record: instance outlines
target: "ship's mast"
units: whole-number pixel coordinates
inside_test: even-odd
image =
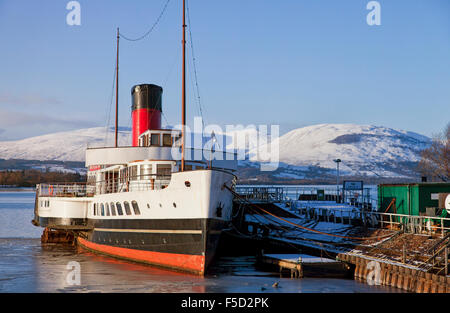
[[[117,149],[118,145],[118,91],[119,63],[119,39],[120,37],[119,28],[117,28],[117,48],[116,67],[116,101],[115,105],[116,105],[115,111],[116,109],[115,120],[115,146]]]
[[[183,54],[182,52],[183,57],[182,66],[182,136],[181,167],[181,171],[184,171],[185,167],[185,140],[186,110],[186,90],[185,85],[186,81],[185,70],[186,69],[185,62],[185,30],[186,26],[185,21],[185,0],[183,0],[183,23],[182,27],[183,33],[182,46]]]

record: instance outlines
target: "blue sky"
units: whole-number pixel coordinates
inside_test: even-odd
[[[369,124],[413,131],[429,136],[442,130],[450,119],[450,0],[379,0],[381,7],[381,26],[369,26],[366,22],[368,0],[281,0],[277,1],[255,0],[190,0],[189,5],[203,115],[206,123],[229,124],[280,124],[282,133],[295,128],[322,123],[346,123]],[[0,0],[0,140],[10,140],[59,131],[98,126],[113,125],[113,107],[109,115],[115,60],[115,35],[117,26],[127,37],[139,37],[148,30],[161,12],[166,0],[137,1],[103,0],[79,0],[81,7],[81,26],[69,26],[66,22],[68,0]],[[131,86],[140,83],[154,83],[163,86],[163,123],[176,124],[180,123],[181,83],[181,0],[171,0],[165,13],[155,30],[144,40],[137,42],[121,40],[119,85],[120,125],[130,126]],[[200,109],[193,95],[192,66],[188,68],[188,124]]]

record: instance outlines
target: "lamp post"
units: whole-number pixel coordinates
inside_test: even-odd
[[[339,194],[339,163],[342,162],[341,159],[335,159],[333,160],[337,165],[337,177],[336,181],[337,193],[337,197],[336,199],[338,203],[340,203]]]

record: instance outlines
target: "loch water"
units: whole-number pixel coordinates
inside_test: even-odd
[[[34,189],[0,189],[0,293],[56,293],[60,292],[89,293],[93,292],[112,293],[277,293],[359,293],[398,292],[398,289],[382,286],[371,286],[351,279],[307,278],[300,279],[280,278],[277,272],[260,271],[255,265],[256,258],[252,255],[244,256],[222,256],[215,260],[207,276],[202,277],[174,272],[149,266],[132,263],[94,254],[71,246],[56,244],[41,244],[40,237],[43,229],[32,225],[35,194]],[[79,270],[79,280],[74,279],[74,270]],[[271,287],[277,281],[277,287]],[[73,266],[78,263],[79,267]]]

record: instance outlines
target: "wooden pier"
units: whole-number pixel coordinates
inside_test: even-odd
[[[258,261],[263,264],[278,268],[281,277],[286,271],[290,274],[290,278],[317,277],[327,277],[346,276],[351,267],[337,260],[304,254],[263,254]]]
[[[371,285],[381,285],[395,287],[409,292],[424,293],[450,293],[450,276],[446,275],[437,275],[421,269],[415,266],[410,266],[400,263],[388,262],[374,258],[349,254],[339,254],[338,259],[350,265],[354,265],[354,279],[365,282]]]
[[[234,243],[238,242],[246,252],[263,250],[270,254],[262,254],[259,259],[261,264],[277,269],[281,275],[287,273],[292,278],[307,277],[313,275],[317,277],[329,277],[330,269],[373,285],[384,285],[402,289],[411,292],[429,292],[450,293],[450,237],[449,218],[431,217],[440,227],[426,228],[426,221],[430,220],[430,216],[409,216],[392,213],[382,213],[361,208],[350,209],[334,207],[320,203],[318,207],[296,208],[279,202],[281,192],[272,193],[246,193],[242,195],[235,193],[235,213],[234,228],[228,236]],[[327,262],[323,259],[312,256],[326,256]],[[308,263],[306,253],[312,261]]]

